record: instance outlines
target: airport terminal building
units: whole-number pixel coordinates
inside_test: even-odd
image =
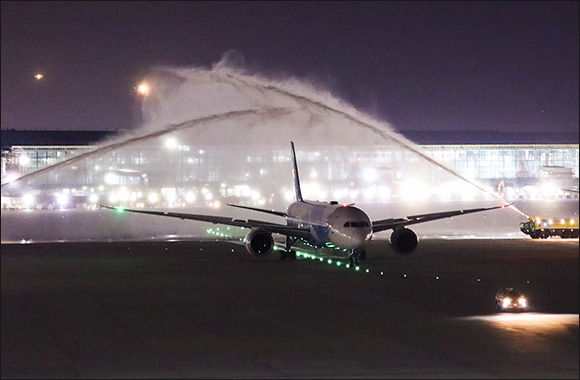
[[[257,206],[285,204],[294,197],[290,176],[291,168],[289,143],[262,149],[232,149],[218,146],[201,148],[175,142],[161,148],[158,143],[124,148],[72,161],[59,166],[59,162],[93,151],[106,140],[120,134],[110,131],[26,131],[2,130],[2,208],[56,209],[61,208],[90,208],[100,203],[117,204],[134,207],[206,207],[228,202]],[[484,199],[494,193],[507,200],[528,199],[557,199],[578,198],[578,193],[565,190],[577,189],[579,174],[579,147],[577,134],[557,133],[520,134],[491,131],[466,132],[450,131],[409,131],[400,133],[419,146],[424,158],[408,150],[388,146],[335,146],[297,147],[300,174],[305,198],[370,203],[402,199],[438,201]],[[5,186],[16,178],[46,169],[44,173]],[[460,178],[468,179],[480,187],[470,185]],[[429,161],[443,164],[438,166]]]

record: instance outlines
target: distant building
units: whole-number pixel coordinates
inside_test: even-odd
[[[187,145],[177,145],[165,150],[155,146],[132,147],[86,158],[26,180],[18,186],[4,186],[2,190],[4,207],[58,208],[63,207],[91,207],[98,203],[117,203],[139,207],[163,206],[168,207],[216,205],[220,201],[232,201],[255,205],[273,205],[292,197],[292,189],[289,177],[289,147],[281,141],[280,146],[268,147],[261,151],[233,151],[220,147],[194,148]],[[464,177],[471,179],[508,200],[538,198],[578,198],[577,192],[571,194],[561,190],[578,186],[579,154],[578,134],[544,133],[526,134],[489,131],[466,132],[450,131],[402,131],[403,135],[420,146],[425,155]],[[385,202],[399,198],[448,200],[455,199],[478,199],[486,195],[456,178],[443,177],[441,169],[433,165],[419,164],[416,155],[401,148],[385,147],[321,147],[306,150],[299,148],[299,164],[305,195],[315,199],[334,199],[361,202]],[[2,183],[50,167],[67,158],[77,157],[94,149],[118,133],[109,131],[24,131],[2,130]]]

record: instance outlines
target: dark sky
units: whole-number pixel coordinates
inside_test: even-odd
[[[391,123],[398,130],[422,130],[577,131],[579,127],[579,1],[519,2],[262,2],[42,2],[1,1],[1,129],[34,130],[107,130],[135,128],[139,116],[134,87],[150,68],[157,66],[210,66],[232,49],[240,53],[252,70],[268,75],[281,73],[315,80],[359,109]],[[42,72],[46,77],[38,82],[34,77],[35,72]]]

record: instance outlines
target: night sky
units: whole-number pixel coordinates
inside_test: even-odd
[[[294,76],[315,82],[364,112],[390,123],[398,130],[418,130],[579,131],[579,1],[557,2],[198,2],[31,2],[1,1],[1,129],[32,130],[112,130],[135,129],[138,125],[139,99],[133,88],[155,66],[210,67],[232,49],[243,56],[246,68],[266,76]],[[37,81],[34,75],[39,72],[45,76]]]

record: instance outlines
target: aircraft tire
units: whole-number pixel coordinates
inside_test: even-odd
[[[292,250],[288,251],[281,251],[281,255],[280,258],[281,260],[285,260],[287,258],[291,260],[296,260],[297,258],[297,256],[296,251]]]

